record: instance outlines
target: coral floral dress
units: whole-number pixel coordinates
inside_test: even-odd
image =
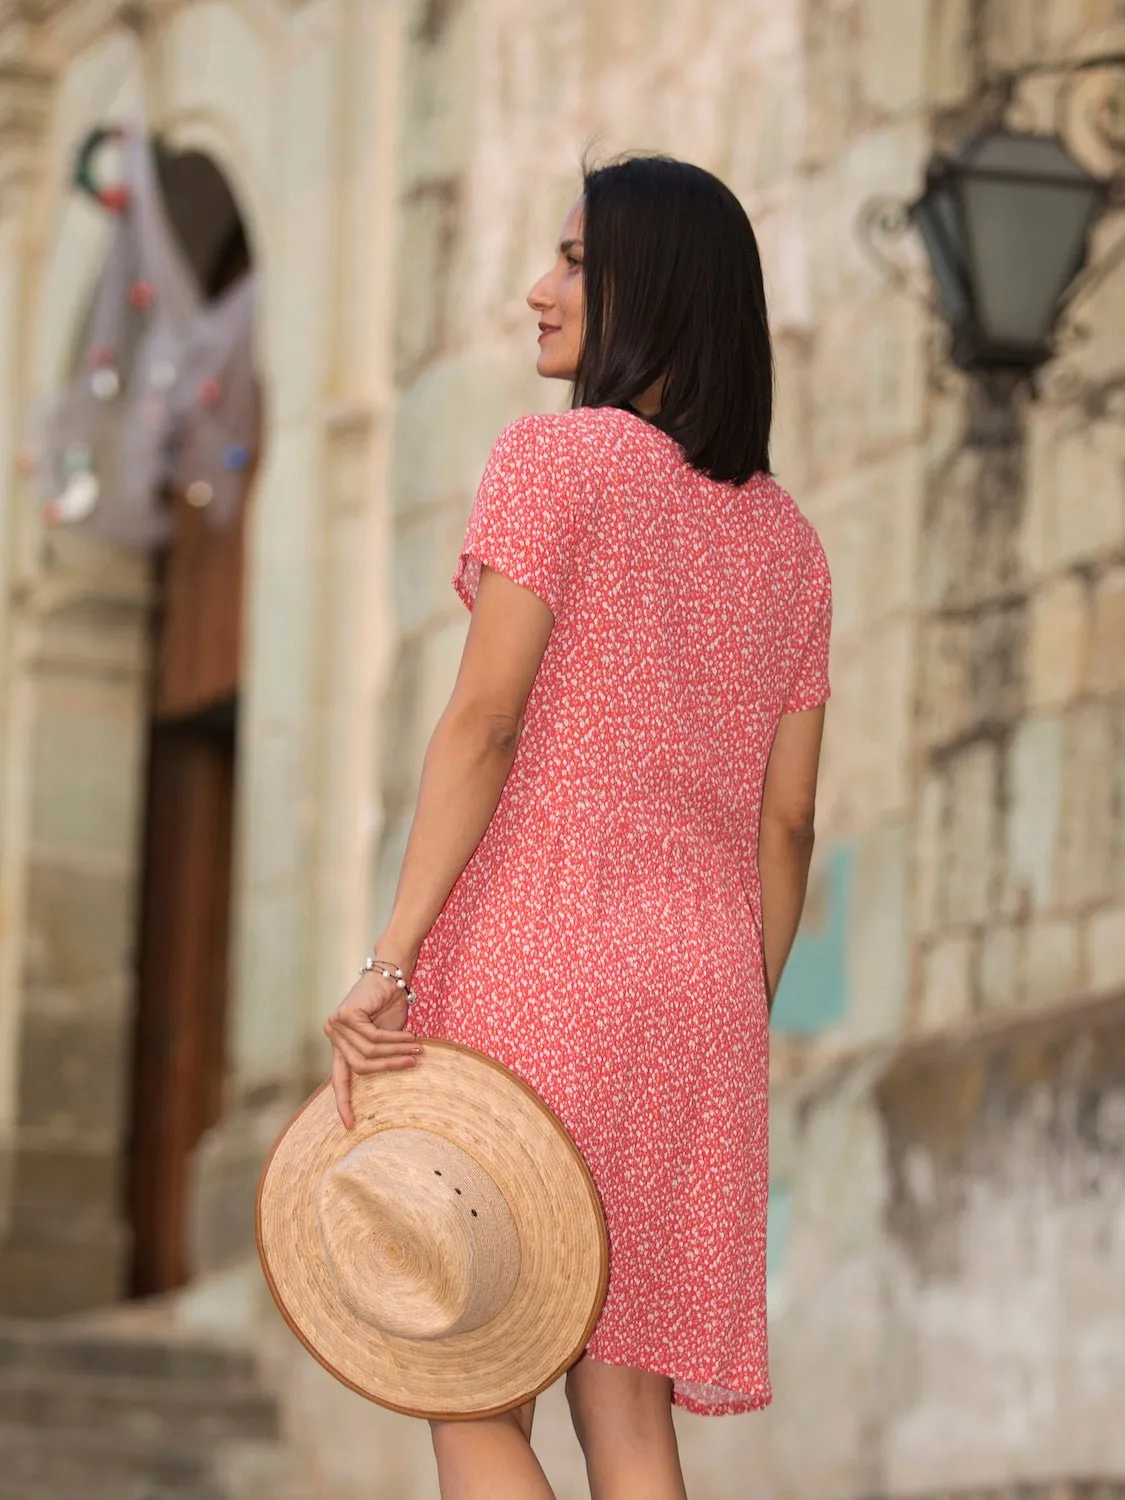
[[[592,1358],[671,1376],[676,1404],[709,1415],[750,1410],[769,1402],[765,1297],[768,1176],[768,1021],[763,969],[757,835],[764,775],[778,718],[826,700],[831,584],[821,543],[790,497],[764,474],[741,487],[719,484],[690,467],[676,442],[631,411],[587,408],[518,420],[497,440],[481,483],[453,583],[471,609],[482,564],[499,571],[546,600],[555,622],[529,701],[518,753],[493,818],[424,944],[416,970],[413,1024],[420,1035],[460,1041],[496,1058],[526,1080],[558,1112],[586,1158],[601,1195],[611,1239],[608,1299],[587,1351]]]

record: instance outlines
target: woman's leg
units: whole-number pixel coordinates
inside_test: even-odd
[[[458,1422],[431,1422],[442,1500],[554,1500],[554,1495],[530,1445],[535,1402],[530,1402],[500,1417]]]
[[[671,1412],[671,1382],[664,1377],[638,1369],[608,1365],[584,1358],[567,1373],[566,1389],[577,1437],[584,1453],[593,1500],[687,1500]]]

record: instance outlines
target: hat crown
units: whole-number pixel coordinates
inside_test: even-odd
[[[324,1173],[317,1192],[317,1217],[327,1265],[342,1300],[360,1318],[382,1332],[408,1338],[433,1339],[478,1329],[497,1315],[509,1301],[520,1275],[520,1247],[518,1230],[509,1205],[493,1177],[464,1149],[432,1130],[392,1127],[377,1132],[349,1151]]]

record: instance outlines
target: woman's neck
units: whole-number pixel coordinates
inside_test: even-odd
[[[634,399],[631,404],[638,413],[647,418],[656,417],[661,411],[665,377],[661,376],[648,388]]]

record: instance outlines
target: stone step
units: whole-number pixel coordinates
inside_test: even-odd
[[[26,1500],[55,1500],[56,1492],[73,1489],[95,1494],[100,1487],[121,1497],[151,1489],[177,1496],[214,1487],[214,1472],[209,1445],[151,1440],[117,1432],[99,1433],[59,1429],[47,1434],[4,1425],[0,1429],[0,1472],[9,1488],[22,1489]]]
[[[29,1490],[25,1481],[11,1484],[0,1480],[0,1500],[232,1500],[227,1492],[209,1486],[167,1487],[143,1480],[132,1483],[113,1480],[106,1485],[96,1484],[62,1488],[56,1485]]]
[[[256,1376],[256,1362],[249,1352],[181,1337],[118,1336],[94,1330],[66,1327],[48,1322],[20,1322],[5,1319],[0,1326],[0,1372],[32,1372],[130,1378],[140,1380],[171,1380],[206,1383],[214,1389],[252,1383]]]
[[[217,1386],[194,1379],[139,1380],[133,1377],[77,1374],[32,1368],[16,1370],[0,1368],[0,1428],[63,1429],[74,1431],[115,1431],[139,1438],[213,1442],[231,1438],[273,1440],[279,1435],[276,1403],[260,1389],[243,1381]]]

